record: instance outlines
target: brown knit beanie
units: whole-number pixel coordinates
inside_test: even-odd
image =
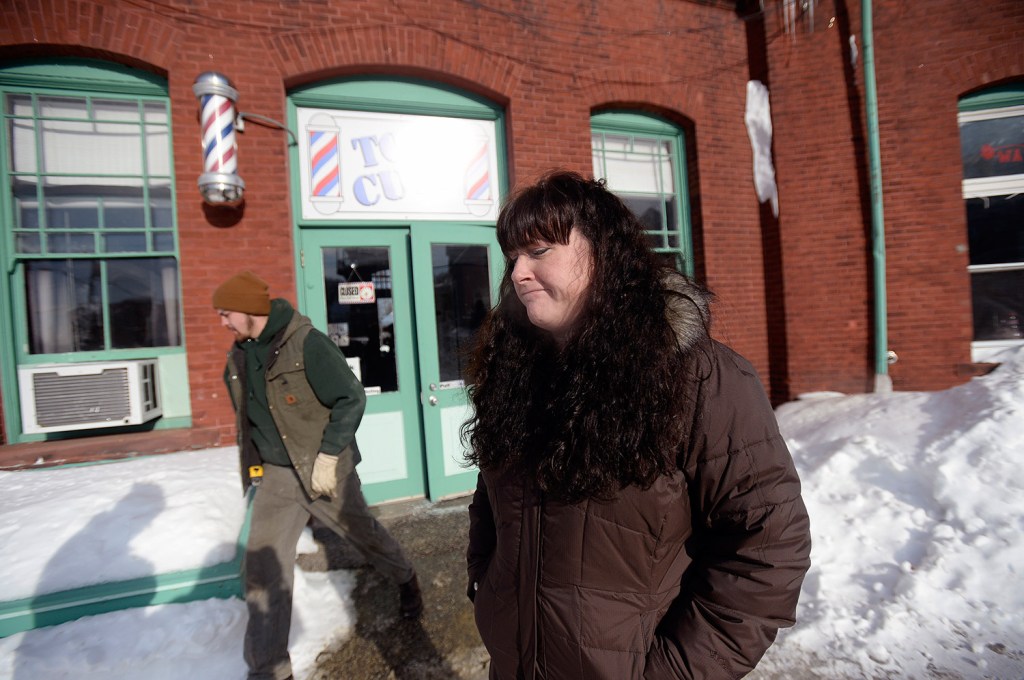
[[[240,312],[258,316],[269,316],[271,306],[267,283],[251,272],[245,271],[232,277],[218,287],[213,295],[213,307],[220,310]]]

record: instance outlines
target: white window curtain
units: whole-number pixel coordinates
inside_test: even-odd
[[[58,353],[75,351],[78,345],[77,310],[75,291],[75,279],[72,271],[61,271],[50,268],[43,269],[30,269],[28,273],[29,309],[32,330],[31,347],[32,353]]]

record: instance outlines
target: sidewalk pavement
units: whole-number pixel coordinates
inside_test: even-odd
[[[471,495],[436,503],[420,500],[377,506],[372,511],[399,542],[416,568],[424,597],[425,609],[420,621],[405,621],[398,616],[398,589],[374,570],[351,545],[328,530],[314,527],[314,538],[322,547],[317,554],[299,556],[300,567],[307,570],[357,569],[357,583],[352,593],[357,619],[353,635],[338,648],[321,654],[313,680],[487,680],[489,658],[476,630],[472,606],[465,593],[466,583],[465,554],[469,528],[468,507]]]

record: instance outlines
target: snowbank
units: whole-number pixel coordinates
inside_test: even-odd
[[[817,677],[907,677],[1024,678],[1024,539],[1024,348],[1004,353],[1002,365],[992,374],[943,392],[874,394],[818,398],[786,404],[777,410],[781,427],[797,463],[812,524],[812,568],[804,584],[796,628],[784,632],[763,663],[765,671],[810,665]]]

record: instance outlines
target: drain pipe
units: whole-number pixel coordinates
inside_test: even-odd
[[[888,371],[889,355],[887,333],[886,269],[885,250],[885,238],[877,101],[874,62],[872,0],[861,0],[864,71],[871,196],[875,346],[875,369],[874,392],[892,392],[892,383]]]

